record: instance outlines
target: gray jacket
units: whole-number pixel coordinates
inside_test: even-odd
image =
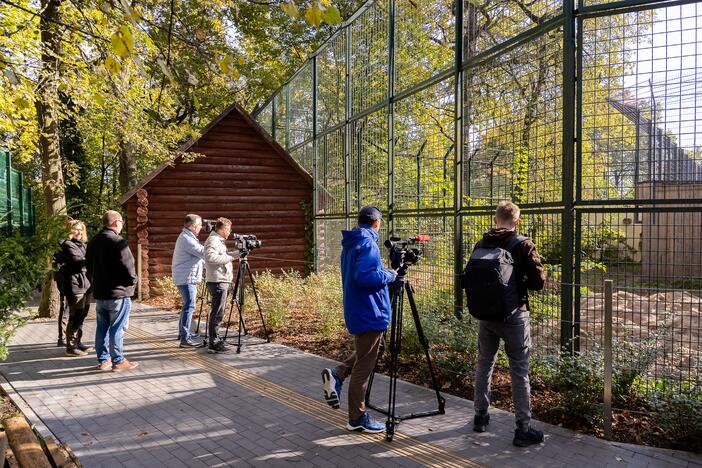
[[[184,227],[176,242],[172,260],[172,275],[175,285],[198,284],[202,279],[204,247],[200,243],[194,233]]]
[[[233,281],[233,270],[232,261],[237,258],[227,253],[227,249],[224,238],[215,231],[212,231],[209,236],[204,245],[204,256],[206,271],[206,282],[225,283],[229,283]]]

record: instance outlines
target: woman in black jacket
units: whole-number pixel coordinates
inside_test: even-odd
[[[66,332],[66,356],[82,356],[87,354],[92,348],[81,343],[82,333],[82,327],[89,310],[91,299],[91,285],[88,279],[85,261],[87,233],[84,224],[77,220],[71,222],[72,231],[68,240],[62,243],[60,257],[62,280],[62,289],[69,307],[69,317]]]

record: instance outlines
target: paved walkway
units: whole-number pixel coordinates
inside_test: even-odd
[[[126,356],[142,364],[135,371],[122,374],[97,372],[94,357],[64,358],[62,350],[55,347],[55,323],[33,322],[22,328],[12,341],[9,359],[0,368],[9,389],[41,427],[69,446],[85,467],[286,466],[383,466],[445,466],[550,467],[571,466],[594,467],[673,467],[702,466],[702,457],[687,453],[612,443],[537,422],[547,433],[547,443],[524,450],[512,446],[513,415],[493,410],[489,433],[473,434],[471,402],[447,395],[446,415],[402,422],[391,445],[381,436],[346,433],[344,404],[341,410],[331,410],[320,398],[320,370],[332,361],[280,345],[248,341],[241,354],[209,355],[202,350],[180,350],[175,339],[177,315],[136,304],[126,341]],[[398,413],[434,408],[436,402],[432,391],[402,382],[398,387]],[[373,394],[379,403],[385,400],[387,379],[377,378]],[[94,319],[86,323],[86,337],[94,333]]]

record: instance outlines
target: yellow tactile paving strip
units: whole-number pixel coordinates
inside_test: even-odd
[[[347,422],[341,412],[330,412],[327,405],[246,371],[224,364],[213,358],[181,348],[172,342],[165,340],[132,325],[127,333],[132,336],[176,357],[181,360],[202,369],[295,410],[317,420],[334,426],[343,427]],[[482,467],[479,463],[452,453],[439,447],[420,441],[410,436],[396,432],[392,443],[387,443],[381,435],[356,434],[366,441],[381,444],[391,453],[397,456],[404,457],[426,466],[437,467]]]

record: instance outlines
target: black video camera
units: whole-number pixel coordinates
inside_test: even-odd
[[[248,235],[234,234],[233,237],[237,244],[237,248],[238,248],[240,252],[246,252],[261,247],[262,243],[255,235]]]
[[[423,243],[430,240],[429,235],[418,235],[418,236],[406,239],[402,239],[398,237],[392,237],[386,240],[384,244],[389,250],[389,259],[391,264],[391,268],[396,270],[401,269],[406,269],[408,266],[417,264],[422,254]]]
[[[202,222],[202,227],[206,234],[208,234],[214,230],[216,225],[216,220],[204,219],[203,217]]]

